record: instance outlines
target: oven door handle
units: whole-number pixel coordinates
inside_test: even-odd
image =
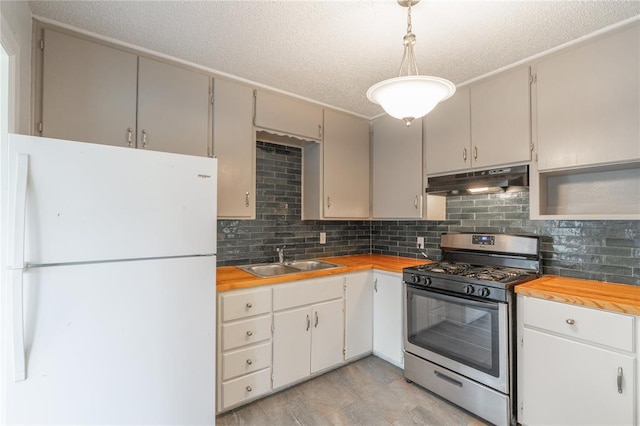
[[[412,289],[416,292],[422,293],[427,295],[427,297],[433,298],[444,301],[456,303],[460,303],[461,299],[464,300],[464,304],[468,306],[474,306],[489,309],[497,310],[501,302],[489,301],[480,301],[468,298],[466,295],[462,295],[456,296],[442,293],[434,290],[416,286],[405,282],[407,286],[407,290]]]

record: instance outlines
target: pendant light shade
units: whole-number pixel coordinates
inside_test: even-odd
[[[412,120],[424,116],[434,109],[437,104],[453,95],[456,89],[454,84],[447,80],[437,77],[416,75],[392,78],[380,82],[372,86],[366,93],[369,100],[382,106],[386,113],[395,118],[403,120],[409,126]]]
[[[382,106],[386,113],[393,117],[404,121],[408,127],[413,120],[422,117],[430,112],[440,102],[452,96],[455,92],[456,88],[453,83],[443,78],[419,75],[414,50],[416,38],[412,32],[411,15],[411,6],[416,4],[420,0],[397,0],[400,5],[408,8],[407,27],[407,34],[403,37],[404,52],[398,77],[385,80],[371,86],[367,92],[367,97],[370,101]],[[403,76],[403,68],[407,71]]]

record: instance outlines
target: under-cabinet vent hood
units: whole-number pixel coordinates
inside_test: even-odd
[[[469,195],[483,193],[493,193],[509,191],[524,191],[528,190],[529,181],[528,174],[528,165],[521,166],[507,167],[442,176],[428,178],[426,193],[432,194],[451,195]]]

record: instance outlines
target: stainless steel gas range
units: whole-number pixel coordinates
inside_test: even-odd
[[[538,237],[504,234],[462,233],[441,234],[442,261],[403,269],[405,321],[404,325],[405,377],[496,425],[516,424],[515,371],[516,353],[515,337],[516,304],[512,287],[537,277],[540,272],[540,246]]]

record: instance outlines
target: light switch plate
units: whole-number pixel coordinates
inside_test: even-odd
[[[326,244],[326,232],[320,232],[320,244]]]
[[[417,248],[424,249],[424,237],[417,237]]]

